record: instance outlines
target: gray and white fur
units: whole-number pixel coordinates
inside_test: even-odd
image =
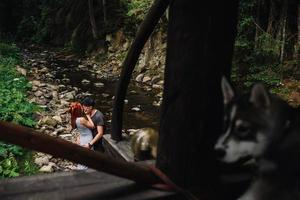
[[[220,160],[226,163],[235,163],[248,158],[254,158],[258,164],[257,175],[251,187],[247,191],[239,200],[300,200],[300,180],[297,178],[300,173],[300,113],[298,109],[293,108],[280,98],[276,96],[269,94],[263,85],[259,83],[254,85],[249,94],[243,95],[236,95],[231,86],[224,77],[222,80],[222,89],[224,100],[225,113],[224,122],[224,134],[222,134],[215,145],[215,149],[219,156]]]

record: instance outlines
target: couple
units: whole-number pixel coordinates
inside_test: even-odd
[[[71,118],[73,128],[77,128],[79,132],[79,135],[76,140],[76,143],[82,146],[90,149],[94,149],[99,151],[104,152],[104,150],[102,146],[102,137],[104,133],[104,118],[102,113],[98,110],[94,108],[95,104],[95,102],[92,98],[88,97],[87,97],[82,100],[81,105],[79,103],[73,108],[73,112],[71,113],[72,117],[72,120]]]

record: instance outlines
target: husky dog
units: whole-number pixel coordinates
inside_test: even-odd
[[[231,86],[224,77],[222,80],[222,89],[225,107],[224,128],[224,133],[218,140],[215,146],[215,149],[221,161],[228,163],[235,163],[251,157],[255,159],[257,164],[257,176],[248,191],[238,200],[300,200],[300,111],[289,106],[285,101],[274,95],[269,94],[262,84],[255,84],[248,95],[235,95],[234,91]]]

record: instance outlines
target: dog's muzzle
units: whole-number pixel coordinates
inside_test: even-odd
[[[215,154],[217,159],[221,159],[225,156],[226,152],[223,148],[215,148]]]

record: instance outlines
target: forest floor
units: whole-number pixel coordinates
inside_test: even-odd
[[[278,88],[274,89],[275,94],[276,93],[291,105],[294,107],[299,107],[300,105],[300,81],[291,78],[289,79],[284,79]]]

